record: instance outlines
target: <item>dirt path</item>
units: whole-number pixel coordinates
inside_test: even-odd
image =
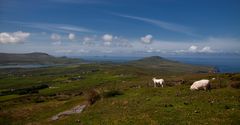
[[[87,104],[80,104],[82,105],[78,105],[73,108],[69,110],[67,110],[63,112],[61,112],[51,118],[52,122],[53,121],[57,120],[64,116],[67,116],[73,114],[80,113],[86,108]]]

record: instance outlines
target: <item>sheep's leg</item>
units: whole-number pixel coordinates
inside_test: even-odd
[[[205,87],[203,87],[206,92],[206,90],[208,88]]]
[[[154,81],[154,88],[156,88],[156,83]]]
[[[211,85],[209,83],[207,86],[207,90],[211,91]]]

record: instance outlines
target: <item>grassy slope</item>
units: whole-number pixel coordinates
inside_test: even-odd
[[[43,89],[37,94],[18,96],[20,95],[0,96],[0,123],[8,124],[25,124],[30,123],[37,124],[80,124],[75,121],[80,120],[82,124],[86,125],[99,124],[128,124],[130,125],[135,124],[139,125],[152,124],[196,124],[234,124],[239,123],[240,113],[239,90],[228,87],[225,88],[215,89],[210,92],[198,91],[200,92],[193,92],[189,91],[189,85],[195,80],[203,78],[218,77],[211,74],[180,73],[175,73],[163,74],[160,72],[139,67],[124,65],[83,64],[74,66],[31,69],[18,69],[17,71],[1,70],[0,90],[11,88],[19,88],[43,83],[47,83],[51,86],[58,87],[51,89]],[[95,88],[101,92],[105,90],[120,90],[124,94],[110,98],[104,98],[86,109],[82,114],[78,114],[65,117],[58,121],[48,121],[52,116],[60,112],[71,108],[81,103],[86,100],[84,95],[78,94],[81,92],[86,93],[87,89]],[[185,85],[161,88],[153,88],[149,85],[154,74],[165,79],[169,83],[173,80],[186,80]],[[231,82],[229,77],[223,74],[218,76],[222,78],[222,84],[227,84]],[[84,77],[84,79],[68,82],[68,78],[74,77],[79,75]],[[100,71],[91,72],[97,69]],[[135,88],[140,85],[142,88]],[[39,100],[44,102],[37,103]],[[237,73],[235,76],[240,77]]]
[[[95,104],[89,108],[81,114],[66,118],[55,123],[60,124],[64,124],[68,123],[73,124],[77,124],[75,121],[79,119],[85,125],[97,125],[101,124],[103,125],[107,124],[130,125],[134,124],[139,125],[143,125],[150,124],[154,125],[163,124],[203,124],[235,124],[239,123],[239,103],[237,100],[239,91],[227,88],[219,90],[215,90],[210,93],[201,91],[202,92],[190,92],[187,86],[179,86],[177,87],[170,87],[162,89],[156,88],[150,88],[132,89],[124,91],[124,95],[113,98],[108,99],[104,99]],[[230,107],[230,109],[225,109],[226,105]],[[210,101],[214,101],[212,105]]]
[[[154,57],[149,57],[134,61],[130,62],[129,65],[130,66],[144,68],[142,69],[158,72],[162,74],[171,73],[169,74],[176,73],[184,73],[189,72],[187,73],[194,72],[194,73],[201,72],[206,72],[213,70],[213,68],[212,67],[202,66],[192,65],[181,63],[176,61],[172,61],[167,59],[156,56],[152,56]]]
[[[67,64],[71,63],[70,64],[82,62],[80,59],[72,59],[61,57],[56,57],[49,55],[45,53],[34,52],[34,53],[19,54],[9,53],[0,53],[0,59],[1,57],[0,63],[1,65],[18,64]]]

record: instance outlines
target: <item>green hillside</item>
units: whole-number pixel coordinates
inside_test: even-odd
[[[214,71],[214,69],[213,67],[203,66],[194,65],[186,64],[179,62],[170,60],[157,56],[151,56],[153,57],[148,57],[141,59],[129,62],[128,65],[135,67],[142,68],[146,70],[154,70],[158,72],[162,72],[163,74],[170,73],[182,73],[186,72],[191,73],[189,72],[196,73],[207,73],[211,71]]]
[[[54,67],[34,68],[0,69],[0,124],[7,125],[24,125],[28,124],[47,125],[111,125],[135,125],[184,124],[192,124],[196,125],[209,124],[217,125],[222,124],[238,124],[240,117],[240,105],[239,101],[240,83],[240,74],[200,73],[194,71],[206,71],[210,68],[189,65],[164,59],[159,57],[150,57],[122,64],[100,63],[91,63],[68,65]],[[190,91],[189,88],[194,81],[201,79],[209,79],[213,77],[217,79],[211,83],[212,91]],[[62,112],[68,111],[79,105],[88,105],[81,113],[63,115],[57,120],[52,120],[52,117]],[[154,77],[165,79],[164,88],[158,87],[154,89],[152,79]],[[193,68],[190,70],[184,68]]]
[[[20,54],[6,53],[0,53],[0,63],[1,65],[14,64],[61,64],[78,63],[82,61],[78,59],[72,59],[64,57],[55,57],[51,55],[45,53],[35,52],[33,53]]]

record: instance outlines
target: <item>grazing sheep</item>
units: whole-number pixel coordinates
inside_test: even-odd
[[[210,80],[205,79],[201,79],[203,80],[196,81],[191,85],[190,90],[197,90],[201,89],[208,90],[206,89],[210,90]]]
[[[160,84],[163,88],[163,86],[164,80],[162,79],[158,79],[154,78],[152,79],[154,83],[154,87],[158,87],[156,86]]]

